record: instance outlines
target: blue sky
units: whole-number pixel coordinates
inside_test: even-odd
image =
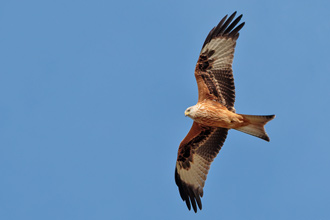
[[[165,1],[13,1],[0,2],[0,219],[71,219],[264,219],[329,219],[330,189],[330,143],[329,139],[330,77],[329,48],[330,26],[329,1]],[[212,166],[204,189],[203,210],[196,214],[188,211],[174,182],[174,170],[178,146],[191,127],[192,120],[184,116],[184,110],[197,102],[197,88],[193,73],[200,49],[209,31],[225,14],[242,13],[245,24],[237,44],[233,66],[236,86],[236,111],[245,114],[276,114],[277,118],[267,125],[266,129],[271,139],[270,143],[236,131],[230,131],[224,146]]]

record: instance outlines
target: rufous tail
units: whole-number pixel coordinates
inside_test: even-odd
[[[275,118],[275,115],[260,116],[252,115],[247,115],[239,114],[244,117],[244,121],[245,121],[250,124],[247,125],[242,127],[236,128],[236,130],[252,135],[267,141],[271,141],[270,140],[263,126],[271,120]]]

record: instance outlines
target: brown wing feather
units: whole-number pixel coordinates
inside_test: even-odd
[[[238,16],[233,22],[233,20],[236,15],[235,11],[227,20],[227,15],[222,19],[217,26],[212,29],[208,35],[203,45],[195,70],[195,75],[198,86],[199,96],[199,101],[206,99],[216,100],[225,106],[230,110],[234,111],[235,93],[235,88],[232,67],[232,65],[236,43],[239,36],[239,30],[244,26],[244,22],[237,26],[243,15]]]
[[[190,211],[191,205],[196,213],[197,211],[197,206],[202,209],[201,197],[203,196],[203,189],[211,163],[217,155],[223,145],[227,135],[228,129],[207,127],[202,126],[195,122],[194,122],[191,129],[179,146],[178,156],[176,164],[175,175],[175,180],[179,190],[182,200],[185,201],[188,208]]]

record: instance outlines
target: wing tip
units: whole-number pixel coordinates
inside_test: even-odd
[[[180,153],[178,153],[178,158],[176,163],[175,172],[175,182],[178,187],[180,196],[182,200],[186,203],[188,209],[191,210],[191,206],[196,213],[198,209],[202,210],[202,203],[201,199],[203,196],[203,189],[205,181],[207,177],[208,172],[211,163],[218,153],[223,145],[225,141],[228,131],[228,129],[222,128],[213,129],[210,128],[205,130],[199,130],[198,136],[194,133],[195,142],[190,140],[189,143],[183,141],[180,145],[179,150],[188,144],[193,144],[200,143],[200,136],[209,139],[201,145],[206,148],[200,152],[207,152],[207,162],[202,166],[205,170],[198,176],[202,182],[197,181],[198,183],[194,184],[195,179],[190,176],[192,174],[187,174],[187,170],[192,167],[191,161],[187,160],[189,164],[185,169],[182,165],[183,160],[180,160]],[[194,122],[193,126],[187,135],[199,125]],[[207,150],[211,148],[213,150]],[[184,179],[188,177],[188,180]],[[195,152],[198,154],[198,151]],[[192,183],[189,181],[193,181]]]
[[[177,187],[178,185],[180,195],[182,199],[186,204],[189,211],[191,210],[191,206],[196,214],[197,212],[197,206],[201,211],[202,209],[202,205],[201,198],[203,195],[203,191],[199,186],[197,189],[193,189],[193,187],[189,184],[188,184],[181,180],[180,176],[178,173],[177,168],[175,168],[175,180]]]
[[[233,20],[237,13],[237,11],[233,12],[228,18],[228,14],[223,17],[220,21],[217,26],[212,29],[209,33],[204,43],[202,48],[214,38],[222,36],[224,37],[231,38],[235,40],[237,40],[239,36],[239,32],[242,28],[246,22],[242,22],[240,25],[236,26],[239,22],[243,16],[243,14],[240,14],[233,22]]]

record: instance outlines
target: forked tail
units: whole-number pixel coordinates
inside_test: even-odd
[[[264,125],[271,120],[275,118],[275,115],[260,116],[250,115],[245,115],[241,114],[242,117],[243,115],[245,121],[249,124],[248,125],[237,128],[236,129],[236,130],[255,136],[267,141],[271,141],[270,140],[264,128]]]

